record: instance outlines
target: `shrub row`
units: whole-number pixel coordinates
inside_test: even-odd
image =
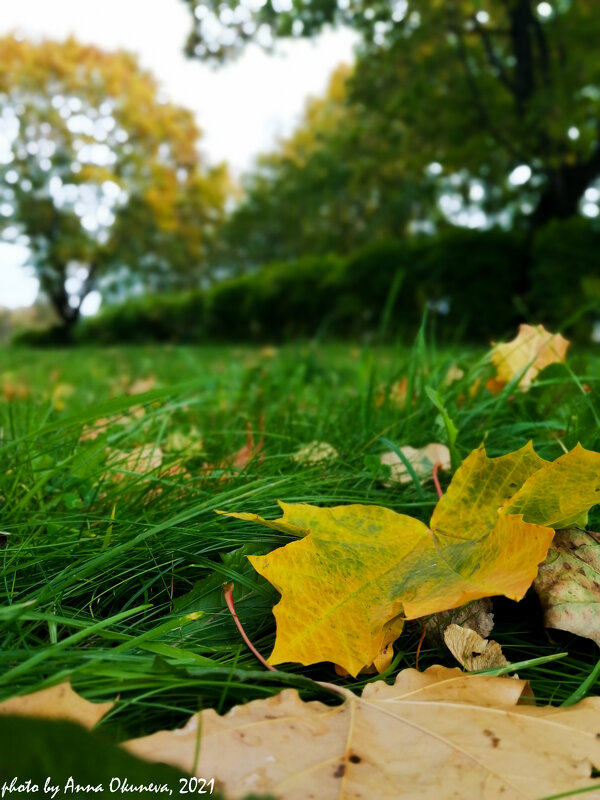
[[[100,343],[166,341],[190,342],[221,341],[278,341],[321,334],[334,337],[360,336],[386,328],[386,333],[414,333],[427,306],[434,315],[439,334],[444,337],[474,339],[491,338],[508,332],[522,319],[536,320],[555,327],[600,296],[597,282],[600,235],[597,228],[583,219],[549,225],[539,234],[530,250],[517,235],[497,230],[481,232],[454,228],[434,237],[378,242],[345,259],[337,257],[306,257],[293,262],[271,264],[258,271],[218,283],[209,290],[169,296],[149,296],[109,308],[80,326],[78,339]],[[580,330],[592,323],[593,313],[579,317]]]

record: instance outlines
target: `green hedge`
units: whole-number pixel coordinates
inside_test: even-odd
[[[169,296],[150,296],[110,308],[79,326],[78,339],[100,343],[163,341],[194,342],[219,341],[276,341],[325,335],[335,337],[355,337],[385,330],[385,334],[414,333],[426,308],[443,339],[490,339],[511,332],[520,320],[541,321],[556,328],[586,301],[586,294],[598,290],[594,281],[600,235],[596,227],[581,219],[545,228],[529,252],[521,238],[501,230],[477,231],[450,229],[432,237],[377,242],[345,259],[335,256],[307,257],[294,261],[267,265],[263,269],[218,283],[209,290]]]
[[[531,288],[529,299],[531,306],[536,310],[541,322],[553,328],[573,318],[573,331],[582,338],[588,338],[591,327],[600,314],[600,287],[597,282],[600,278],[600,227],[598,223],[580,218],[573,218],[568,220],[552,222],[539,232],[533,246],[533,263],[531,271]]]

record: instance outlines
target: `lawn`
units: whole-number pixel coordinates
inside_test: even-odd
[[[254,644],[266,656],[272,650],[275,628],[271,611],[278,593],[253,570],[244,555],[264,553],[291,540],[285,534],[215,515],[215,510],[255,512],[270,518],[278,515],[277,500],[328,505],[352,503],[378,504],[427,521],[438,498],[432,482],[389,486],[376,456],[391,447],[447,441],[447,426],[425,389],[435,390],[457,431],[456,452],[462,458],[484,441],[489,456],[505,454],[532,440],[539,455],[552,461],[580,441],[585,448],[600,450],[599,358],[574,345],[566,365],[548,367],[528,393],[506,389],[495,397],[482,385],[491,373],[484,349],[445,349],[420,337],[412,348],[305,344],[276,349],[167,347],[42,351],[7,348],[0,356],[0,497],[2,540],[0,699],[69,678],[78,692],[96,701],[120,698],[102,725],[109,736],[119,739],[179,724],[202,706],[224,711],[235,704],[276,693],[286,686],[299,686],[305,698],[325,697],[308,679],[335,681],[357,689],[380,676],[338,677],[329,663],[306,667],[289,663],[267,673],[242,642],[222,597],[222,582],[233,581],[237,612]],[[562,703],[581,687],[597,695],[599,684],[584,684],[599,659],[594,642],[556,631],[544,632],[536,596],[531,593],[520,603],[495,599],[496,626],[493,635],[513,663],[542,658],[542,663],[518,668],[520,677],[530,679],[538,702]],[[413,622],[401,633],[386,679],[416,664],[421,625]],[[292,455],[312,440],[328,442],[340,457],[317,464],[297,463]],[[425,639],[419,655],[419,669],[434,663],[456,666],[451,655]],[[252,436],[244,468],[234,469],[227,460],[250,442]],[[600,522],[599,508],[590,515],[591,529]],[[442,489],[451,477],[441,472]],[[407,401],[398,387],[405,380]]]

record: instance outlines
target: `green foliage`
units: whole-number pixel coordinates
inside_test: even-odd
[[[426,189],[419,195],[432,214],[435,208],[425,177],[431,164],[440,165],[435,182],[439,193],[451,192],[468,198],[469,183],[475,179],[487,189],[482,204],[487,212],[527,218],[528,227],[539,228],[552,219],[576,215],[585,189],[600,176],[600,143],[597,121],[600,110],[600,67],[593,48],[600,35],[600,20],[596,0],[552,0],[549,4],[531,0],[360,0],[350,3],[322,0],[284,3],[266,2],[248,6],[235,0],[224,6],[221,0],[184,0],[195,15],[187,47],[192,56],[219,61],[239,54],[252,39],[267,47],[278,37],[310,37],[330,25],[354,27],[361,36],[358,60],[342,126],[326,134],[327,144],[310,157],[311,169],[317,169],[322,154],[352,152],[348,142],[359,143],[356,153],[377,152],[361,146],[366,132],[370,142],[383,144],[380,159],[374,158],[375,169],[386,163],[394,163],[404,185]],[[532,170],[532,179],[517,188],[507,182],[508,175],[521,164]],[[340,157],[328,167],[330,177],[347,166]],[[278,192],[286,188],[278,182],[279,172],[271,182]]]

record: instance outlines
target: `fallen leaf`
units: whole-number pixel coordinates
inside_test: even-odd
[[[600,501],[600,453],[586,450],[580,444],[553,462],[544,462],[544,467],[527,479],[506,505],[505,511],[510,514],[522,514],[524,521],[560,529],[587,524],[588,510]]]
[[[80,436],[80,442],[89,441],[93,441],[101,435],[107,432],[108,429],[113,426],[126,426],[132,423],[132,419],[126,415],[121,414],[106,418],[104,417],[98,419],[90,426],[85,425]]]
[[[154,375],[149,375],[148,377],[136,379],[128,388],[128,394],[131,395],[141,394],[152,390],[156,384],[156,379]]]
[[[3,375],[2,392],[5,399],[10,402],[17,400],[22,400],[27,398],[31,393],[29,386],[23,381],[8,374]]]
[[[569,708],[540,707],[518,704],[527,686],[526,681],[462,673],[458,670],[435,666],[422,673],[409,669],[400,672],[393,687],[380,680],[366,685],[361,698],[346,689],[339,689],[345,701],[337,706],[302,701],[296,690],[288,689],[273,697],[238,706],[221,717],[212,708],[195,715],[179,730],[163,731],[125,743],[124,747],[138,757],[170,764],[198,776],[214,775],[216,785],[232,800],[239,800],[249,793],[273,795],[278,800],[357,800],[364,797],[382,800],[447,800],[451,798],[526,800],[597,786],[598,790],[585,796],[600,798],[600,781],[592,776],[592,768],[600,767],[600,741],[597,736],[600,698],[589,698]]]
[[[107,448],[108,453],[107,464],[112,470],[105,476],[108,480],[117,481],[121,481],[128,477],[128,473],[133,473],[145,475],[157,469],[162,463],[162,452],[160,448],[152,444],[135,447],[128,452]]]
[[[51,389],[50,398],[54,410],[59,411],[63,411],[66,407],[68,398],[75,392],[75,388],[73,385],[66,383],[58,383]]]
[[[457,608],[439,612],[427,617],[422,620],[426,633],[427,640],[438,648],[444,644],[444,632],[447,627],[453,624],[459,625],[476,632],[485,639],[489,636],[494,626],[493,604],[491,598],[481,598]]]
[[[174,452],[183,453],[185,457],[189,457],[196,456],[204,452],[204,443],[197,428],[193,425],[190,429],[189,433],[185,434],[180,431],[175,431],[169,434],[166,442],[165,449],[170,452]]]
[[[534,587],[539,597],[544,614],[544,623],[546,627],[567,631],[592,640],[600,645],[600,534],[572,528],[558,531],[534,582]]]
[[[204,463],[201,469],[205,472],[212,472],[216,470],[225,470],[226,472],[218,479],[222,481],[226,480],[237,472],[242,470],[257,456],[261,461],[264,456],[262,452],[264,441],[264,422],[262,417],[259,422],[261,437],[259,441],[255,443],[253,434],[249,421],[247,424],[247,433],[246,444],[241,448],[223,459],[222,461],[216,464]]]
[[[447,372],[444,381],[444,385],[448,386],[464,377],[465,372],[456,365],[457,364],[452,364],[449,368]]]
[[[327,461],[337,459],[339,455],[336,449],[328,443],[315,440],[303,446],[292,456],[292,460],[300,464],[307,465],[316,464]]]
[[[90,730],[113,707],[114,703],[91,703],[75,693],[69,683],[62,683],[52,687],[28,694],[11,698],[0,703],[0,715],[11,715],[40,718],[54,720],[68,720],[82,725]]]
[[[386,401],[400,411],[406,406],[407,400],[407,392],[408,382],[406,376],[385,388],[381,387],[375,401],[376,408],[382,407]]]
[[[473,451],[458,469],[448,489],[435,508],[429,528],[420,521],[379,506],[354,505],[320,508],[305,504],[292,505],[280,503],[284,515],[278,520],[266,520],[254,514],[230,513],[235,518],[252,521],[302,538],[263,556],[248,557],[256,570],[283,595],[274,609],[278,635],[268,663],[298,662],[306,665],[326,660],[338,664],[353,676],[375,662],[401,632],[402,618],[413,619],[459,606],[479,598],[503,594],[512,599],[520,600],[536,576],[538,564],[544,559],[554,533],[551,528],[524,522],[521,517],[498,512],[529,476],[546,464],[529,444],[514,453],[489,460],[483,448]]]
[[[454,624],[450,624],[444,632],[444,640],[449,650],[459,663],[469,672],[506,666],[511,664],[505,657],[499,644],[493,640],[488,640],[469,628]]]
[[[569,342],[559,334],[552,334],[541,325],[534,326],[523,324],[519,328],[519,332],[516,338],[510,342],[496,345],[491,352],[491,360],[497,371],[496,377],[489,382],[490,391],[497,393],[507,384],[522,373],[517,385],[522,391],[527,391],[541,370],[553,363],[561,363],[565,361]]]
[[[400,447],[400,451],[408,460],[417,476],[431,478],[434,465],[440,463],[442,470],[450,470],[451,463],[450,452],[446,446],[438,443],[431,443],[422,448],[416,449],[410,446]],[[391,451],[381,454],[380,459],[382,464],[390,466],[390,476],[384,484],[389,487],[394,484],[406,484],[411,482],[412,478],[403,461],[396,452]]]

